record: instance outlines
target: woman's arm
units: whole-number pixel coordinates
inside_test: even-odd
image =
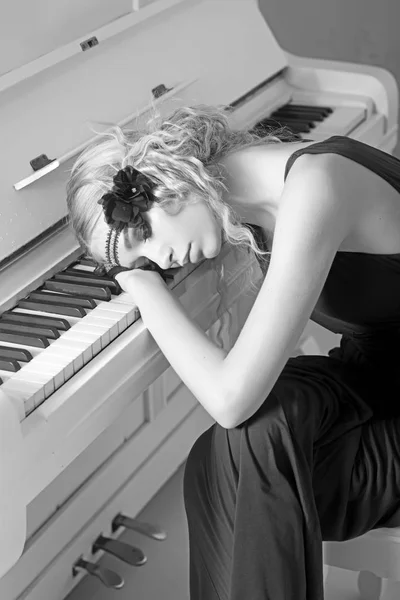
[[[191,320],[181,303],[171,292],[158,273],[137,269],[119,274],[116,278],[124,289],[132,296],[139,309],[143,322],[172,367],[194,395],[214,419],[219,422],[223,420],[224,408],[224,399],[222,395],[222,368],[227,352],[214,344],[197,324]]]
[[[130,277],[128,273],[119,275],[121,285],[134,296],[145,324],[175,371],[213,418],[222,426],[228,428],[236,427],[255,413],[270,393],[291,354],[313,310],[324,285],[335,255],[341,243],[353,228],[356,216],[354,205],[341,188],[341,182],[333,178],[326,167],[327,156],[302,155],[296,162],[287,180],[281,202],[275,228],[273,245],[269,269],[255,302],[235,344],[229,353],[217,348],[189,318],[180,303],[172,295],[162,281],[153,274],[145,282],[146,273]]]

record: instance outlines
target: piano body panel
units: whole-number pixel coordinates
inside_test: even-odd
[[[134,388],[136,396],[140,394],[168,367],[167,361],[140,319],[121,334],[74,377],[29,415],[21,424],[26,457],[23,475],[20,482],[21,494],[27,504],[37,495],[112,422],[113,418],[133,398],[125,393]],[[176,293],[195,321],[204,329],[208,329],[218,317],[216,311],[219,304],[215,273],[210,271],[204,262],[198,269],[200,273],[191,275],[179,285]],[[235,272],[228,276],[226,307],[235,302],[238,296],[246,291],[241,288],[244,273],[254,261],[248,257],[237,264]],[[228,270],[234,259],[233,254],[225,247],[225,260]]]
[[[397,83],[393,75],[386,68],[341,61],[330,61],[319,59],[307,58],[294,55],[287,52],[289,67],[287,74],[288,80],[294,87],[314,92],[322,91],[329,92],[335,92],[342,95],[343,97],[362,94],[372,99],[378,112],[386,117],[386,124],[384,135],[387,139],[397,138],[398,124],[399,92]],[[384,140],[380,147],[388,144]]]
[[[82,251],[70,226],[66,226],[58,231],[56,235],[51,236],[10,263],[7,267],[0,271],[0,314],[13,308],[19,300],[27,296],[29,292],[38,288],[44,281],[70,264],[81,255]]]
[[[46,487],[28,505],[28,531],[30,535],[23,556],[0,581],[0,598],[7,600],[37,600],[50,597],[54,600],[62,600],[84,576],[72,577],[72,565],[82,553],[89,559],[97,560],[101,553],[92,558],[90,552],[92,543],[100,532],[109,535],[112,520],[120,511],[135,518],[185,460],[196,438],[214,422],[169,366],[142,395],[136,397],[136,385],[125,393],[127,403],[109,427],[101,433]],[[223,329],[222,337],[223,345],[227,350],[233,345],[256,297],[256,289],[244,293],[240,278],[236,278],[236,291],[229,291],[231,324]],[[216,318],[207,333],[216,341],[220,323]],[[158,525],[164,527],[163,515],[159,514]],[[157,566],[148,564],[147,568],[154,573]],[[122,532],[118,530],[112,537],[118,537]],[[215,315],[215,305],[209,313]],[[136,545],[141,546],[139,538]]]
[[[129,440],[122,445],[109,459],[57,512],[28,542],[24,553],[19,561],[0,581],[0,597],[5,600],[42,600],[47,597],[53,600],[62,600],[82,577],[82,573],[76,578],[72,578],[72,566],[82,554],[89,560],[97,560],[101,555],[91,556],[91,547],[98,534],[111,535],[111,521],[120,512],[135,517],[183,462],[195,440],[212,422],[211,418],[186,392],[175,397],[152,424],[142,428]],[[158,523],[162,528],[163,519],[161,514]],[[142,462],[137,466],[139,456]]]
[[[229,103],[286,65],[286,58],[260,14],[256,0],[236,0],[229,4],[229,38],[222,34],[227,24],[227,4],[222,0],[186,0],[177,7],[154,17],[97,46],[4,91],[0,96],[0,127],[4,139],[8,140],[7,152],[3,153],[0,177],[0,190],[2,197],[2,222],[0,226],[0,260],[62,218],[67,213],[64,192],[69,166],[63,165],[29,186],[17,192],[12,188],[14,184],[33,172],[28,161],[43,153],[53,160],[79,146],[105,127],[103,123],[112,124],[154,103],[151,89],[162,83],[171,88],[186,81],[198,80],[179,93],[166,112],[183,104],[206,103]],[[259,56],[268,56],[268,63],[259,60]],[[235,69],[227,69],[226,64],[235,64]]]
[[[26,518],[26,505],[15,486],[22,473],[23,461],[23,443],[19,421],[16,413],[8,398],[0,391],[0,539],[8,542],[0,544],[0,576],[14,565],[22,554],[26,538],[27,527]]]

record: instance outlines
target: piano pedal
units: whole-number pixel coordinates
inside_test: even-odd
[[[90,575],[96,577],[108,588],[121,589],[124,585],[124,580],[118,573],[94,563],[87,561],[80,557],[74,564],[72,569],[73,577],[77,576],[80,570],[83,570]]]
[[[129,517],[122,514],[118,514],[114,519],[112,523],[112,532],[114,533],[119,527],[123,527],[141,534],[155,540],[162,541],[166,539],[167,533],[163,530],[157,526],[147,523],[141,522],[135,519]]]
[[[133,566],[142,566],[147,562],[147,558],[141,550],[127,543],[100,535],[93,544],[92,549],[92,553],[94,554],[100,550],[110,554]]]

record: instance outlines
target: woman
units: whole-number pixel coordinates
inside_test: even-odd
[[[400,504],[399,408],[400,274],[400,161],[363,143],[337,135],[318,143],[294,140],[276,131],[262,138],[251,132],[231,132],[223,111],[211,107],[181,108],[152,132],[126,136],[117,131],[86,151],[75,164],[68,187],[68,205],[77,236],[89,253],[111,273],[137,304],[144,322],[175,371],[217,422],[194,443],[185,467],[184,492],[190,539],[190,584],[192,600],[320,600],[323,596],[322,569],[322,540],[345,540],[379,526],[392,516]],[[144,258],[164,269],[217,256],[223,242],[250,247],[262,262],[268,254],[257,245],[250,224],[259,228],[272,242],[266,275],[251,312],[230,353],[215,346],[189,318],[157,272],[136,268]],[[326,356],[290,357],[310,316],[329,329],[343,334],[341,345]]]

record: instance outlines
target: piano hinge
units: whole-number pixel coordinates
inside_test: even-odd
[[[31,251],[40,244],[57,234],[64,229],[69,225],[69,217],[65,216],[60,220],[24,245],[19,248],[14,252],[0,262],[0,273],[5,267],[9,267],[11,263],[12,263],[19,259],[24,255]]]
[[[228,109],[234,110],[249,100],[253,96],[254,96],[260,91],[271,83],[276,79],[280,79],[287,69],[287,67],[285,67],[267,79],[258,84],[250,90],[229,104]]]

